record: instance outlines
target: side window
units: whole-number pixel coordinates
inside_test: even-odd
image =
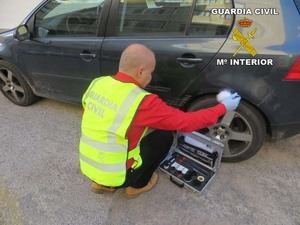
[[[118,12],[118,16],[116,30],[117,35],[121,36],[128,35],[135,35],[135,36],[151,34],[158,35],[179,36],[183,36],[185,33],[185,29],[188,21],[192,6],[193,0],[120,0]]]
[[[227,35],[229,31],[233,21],[233,16],[229,15],[211,15],[211,9],[216,8],[233,8],[232,0],[196,0],[196,5],[194,10],[192,19],[189,31],[189,36],[206,36],[210,37]]]
[[[35,36],[38,37],[61,36],[96,36],[97,29],[98,25],[98,19],[104,0],[50,0],[47,4],[43,6],[35,16]]]

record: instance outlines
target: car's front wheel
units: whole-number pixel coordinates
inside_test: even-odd
[[[238,108],[235,112],[227,112],[224,116],[219,119],[218,123],[208,128],[200,131],[205,133],[210,136],[218,139],[224,143],[225,147],[223,155],[223,161],[232,162],[236,162],[248,159],[256,154],[263,144],[266,134],[266,124],[264,119],[258,110],[251,105],[242,100]],[[193,111],[204,108],[213,106],[217,104],[215,96],[207,96],[196,101],[189,107],[188,111]]]
[[[18,105],[25,106],[32,104],[37,98],[33,93],[30,87],[19,72],[15,66],[9,63],[4,61],[0,61],[0,88],[2,93],[12,102]]]

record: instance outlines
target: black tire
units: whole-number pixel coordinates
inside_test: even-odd
[[[27,106],[33,104],[38,98],[39,97],[35,96],[29,85],[27,83],[21,74],[15,66],[5,61],[0,61],[0,87],[1,91],[4,95],[7,98],[12,102],[17,105],[23,106]]]
[[[250,158],[256,154],[263,144],[266,136],[266,124],[265,120],[258,110],[254,107],[248,103],[242,100],[238,108],[232,117],[232,122],[228,123],[225,122],[230,120],[226,120],[225,116],[220,118],[217,124],[207,129],[201,130],[200,132],[205,133],[216,138],[216,137],[222,141],[228,149],[223,155],[222,161],[229,162],[239,162]],[[192,104],[188,109],[188,111],[193,111],[204,108],[213,106],[217,104],[215,96],[206,96],[199,99]],[[236,138],[238,135],[233,136],[233,134],[242,134],[241,141],[231,139],[232,137]],[[219,135],[219,130],[224,131]],[[223,124],[230,124],[230,126],[225,125]],[[231,118],[229,115],[227,118]],[[222,134],[224,138],[222,139]]]

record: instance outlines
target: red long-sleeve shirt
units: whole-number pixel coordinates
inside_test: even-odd
[[[129,150],[133,149],[136,147],[145,127],[156,129],[169,130],[176,130],[184,132],[191,132],[203,128],[210,126],[216,123],[218,118],[224,114],[225,114],[226,110],[225,106],[222,104],[217,104],[216,106],[200,110],[193,112],[184,112],[180,110],[173,107],[169,106],[155,94],[150,94],[145,97],[139,107],[135,117],[131,125],[128,130],[127,135],[129,142]],[[113,77],[116,79],[123,82],[127,82],[133,83],[141,87],[138,82],[128,75],[120,72]],[[130,168],[134,160],[129,160],[127,165],[129,169]]]

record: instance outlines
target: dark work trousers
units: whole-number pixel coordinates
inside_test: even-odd
[[[141,140],[140,147],[140,153],[143,162],[141,166],[136,170],[130,169],[127,171],[126,180],[122,187],[126,187],[130,186],[136,188],[141,188],[147,185],[153,173],[159,166],[161,162],[167,155],[173,142],[173,134],[169,131],[156,130],[146,136]]]

